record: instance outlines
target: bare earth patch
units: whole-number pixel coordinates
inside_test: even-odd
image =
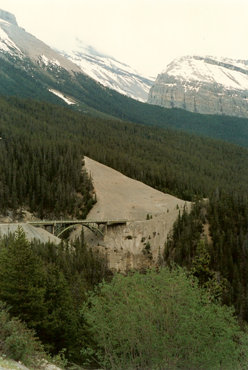
[[[92,232],[85,231],[85,237],[87,244],[91,247],[96,248],[107,254],[110,268],[119,271],[125,271],[134,268],[142,268],[151,266],[156,264],[163,251],[167,236],[177,218],[179,211],[185,207],[190,210],[191,204],[168,194],[163,193],[152,188],[140,182],[127,177],[119,172],[89,158],[85,157],[85,167],[92,180],[96,195],[97,202],[88,215],[86,219],[93,220],[128,220],[127,225],[111,226],[103,228],[104,237],[95,236]],[[149,214],[149,220],[146,218]]]
[[[175,218],[173,216],[175,208],[185,205],[185,201],[159,191],[138,181],[132,179],[111,168],[97,162],[85,156],[85,166],[88,173],[92,178],[97,198],[97,202],[89,214],[87,218],[92,219],[125,219],[139,221],[146,220],[147,214],[155,216],[166,214],[168,220]]]

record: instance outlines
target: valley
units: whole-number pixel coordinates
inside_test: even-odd
[[[77,40],[53,49],[20,26],[12,13],[0,10],[0,330],[0,360],[6,357],[22,363],[29,369],[121,369],[246,369],[248,361],[248,225],[248,116],[247,112],[248,74],[247,60],[195,55],[182,56],[173,60],[155,80],[126,64]],[[141,44],[132,53],[141,52]],[[145,46],[147,34],[141,37]],[[70,20],[67,12],[65,28]]]
[[[212,111],[190,108],[194,113],[184,110],[184,105],[170,104],[170,98],[166,106],[171,108],[160,107],[154,100],[149,104],[133,99],[114,90],[115,85],[111,79],[106,83],[106,76],[99,81],[98,77],[94,74],[94,68],[101,60],[103,71],[108,67],[108,63],[113,63],[111,74],[118,80],[118,72],[122,77],[122,73],[128,74],[127,81],[121,82],[129,89],[129,83],[133,86],[139,86],[141,80],[142,90],[136,97],[133,90],[129,95],[144,102],[144,94],[148,93],[149,80],[143,85],[142,76],[138,76],[128,67],[123,67],[126,72],[121,72],[118,63],[97,55],[91,50],[93,60],[91,64],[92,70],[89,71],[89,55],[83,50],[78,62],[83,58],[87,58],[85,71],[73,62],[73,57],[69,59],[47,45],[18,26],[14,16],[10,17],[9,13],[1,16],[0,21],[0,27],[3,33],[2,42],[0,49],[0,94],[4,96],[12,96],[35,99],[67,107],[92,116],[113,120],[118,120],[181,131],[221,140],[248,147],[248,121],[244,114],[234,114],[227,111],[215,115],[220,111]],[[204,102],[213,108],[211,95],[208,91],[209,103],[205,92],[203,96]],[[227,88],[226,94],[228,102],[226,104],[229,108],[236,104],[234,97],[234,102],[228,103],[229,90]],[[245,89],[240,88],[240,92],[245,95]],[[156,89],[155,84],[150,91]],[[246,104],[245,96],[242,104]],[[199,114],[200,112],[213,114]]]
[[[156,190],[140,182],[127,177],[118,172],[87,157],[84,157],[85,169],[92,182],[94,196],[97,200],[88,214],[85,223],[93,221],[92,230],[80,225],[81,221],[71,220],[76,225],[69,238],[73,240],[80,238],[83,227],[85,243],[92,249],[96,249],[107,256],[108,266],[111,270],[125,273],[131,269],[140,269],[157,265],[159,258],[162,258],[167,237],[180,212],[184,210],[190,212],[191,203]],[[51,230],[64,221],[55,220],[54,225],[49,227],[49,221],[35,219],[30,214],[26,222],[0,223],[0,234],[3,236],[15,233],[20,226],[29,241],[37,240],[44,244],[50,242],[58,245],[61,241],[59,234],[64,230],[62,229],[53,235]],[[63,226],[71,225],[68,219]]]

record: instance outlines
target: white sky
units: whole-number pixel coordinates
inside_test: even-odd
[[[0,0],[0,8],[11,12],[15,14],[19,25],[49,45],[61,49],[69,49],[76,37],[102,52],[112,56],[144,73],[154,76],[161,72],[172,59],[179,56],[196,54],[222,56],[236,58],[248,59],[248,0],[91,0]]]

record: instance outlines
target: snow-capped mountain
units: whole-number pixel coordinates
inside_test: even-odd
[[[0,50],[7,53],[11,55],[22,55],[21,51],[17,46],[10,38],[8,35],[6,28],[13,26],[18,27],[15,17],[10,13],[0,10]]]
[[[112,57],[99,53],[95,48],[86,45],[79,40],[76,40],[75,47],[69,51],[63,51],[62,54],[67,58],[80,67],[82,71],[98,82],[105,86],[115,90],[120,93],[141,101],[147,101],[149,91],[155,79],[143,75],[127,65],[118,61]]]
[[[157,78],[149,93],[148,103],[159,105],[166,107],[176,107],[201,113],[220,114],[248,117],[248,61],[244,60],[235,60],[228,58],[220,58],[208,56],[207,57],[195,56],[186,56],[175,60],[167,66],[167,67]]]
[[[64,56],[18,26],[15,16],[5,11],[0,11],[0,95],[18,96],[46,101],[52,103],[70,106],[82,112],[103,117],[116,117],[125,120],[141,121],[146,115],[141,103],[115,91],[113,84],[109,83],[110,89],[92,78],[84,72],[89,72],[89,66],[83,71],[81,67]],[[128,89],[131,96],[137,92],[136,99],[145,99],[143,94],[147,94],[149,81],[135,73],[131,68],[109,58],[101,56],[91,49],[92,65],[98,65],[104,62],[105,69],[109,71],[113,81],[122,81],[123,92],[127,93]],[[118,72],[118,77],[114,75],[114,71]],[[90,54],[88,49],[88,59]],[[124,91],[125,84],[127,89]]]
[[[83,73],[105,86],[115,90],[120,93],[141,101],[146,101],[154,79],[150,78],[144,76],[125,64],[119,62],[113,58],[99,53],[94,48],[84,45],[78,40],[73,51],[59,52],[53,49],[27,32],[19,26],[14,15],[6,11],[0,10],[0,48],[1,56],[21,58],[24,59],[28,57],[42,68],[48,70],[64,69],[70,73]],[[54,89],[50,88],[49,92],[55,94]],[[59,90],[57,96],[63,98]],[[64,97],[64,101],[68,102],[68,98]]]
[[[14,15],[6,11],[0,10],[0,51],[5,54],[24,58],[28,57],[41,65],[48,68],[54,66],[60,67],[65,69],[68,71],[73,71],[78,72],[81,70],[77,66],[55,51],[32,35],[27,32],[22,28],[18,26],[16,19]]]
[[[73,99],[72,95],[65,93],[61,90],[59,82],[63,82],[62,75],[64,79],[66,74],[72,77],[76,73],[82,73],[81,69],[63,56],[35,37],[27,32],[19,26],[14,15],[6,11],[0,10],[0,70],[1,82],[0,91],[2,94],[15,95],[45,99],[55,103],[61,101],[67,104],[76,104],[78,99]]]

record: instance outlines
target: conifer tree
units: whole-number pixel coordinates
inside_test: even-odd
[[[28,323],[28,327],[36,328],[40,325],[46,313],[45,300],[45,285],[43,265],[39,257],[36,256],[32,249],[30,244],[25,237],[23,230],[19,228],[15,235],[11,238],[1,240],[0,249],[0,299],[6,302],[11,308],[10,313]]]

